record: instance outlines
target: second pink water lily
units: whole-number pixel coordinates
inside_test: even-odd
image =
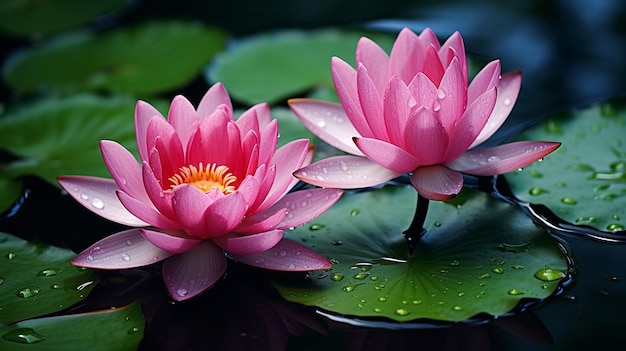
[[[227,263],[225,252],[240,262],[262,268],[289,271],[305,271],[329,268],[332,264],[328,259],[301,244],[283,237],[284,231],[317,217],[339,199],[342,191],[331,189],[307,189],[290,192],[298,180],[291,173],[309,164],[312,158],[312,151],[307,140],[292,141],[277,149],[278,127],[276,120],[271,119],[268,104],[260,104],[252,107],[235,120],[230,99],[221,83],[210,88],[196,109],[187,99],[179,95],[173,100],[166,120],[151,104],[139,100],[135,113],[135,125],[140,164],[133,154],[115,141],[101,141],[101,150],[106,165],[114,179],[82,176],[66,176],[58,178],[61,186],[78,201],[93,212],[115,222],[136,228],[123,231],[105,238],[80,253],[71,263],[79,266],[106,269],[120,269],[147,265],[163,260],[163,277],[170,294],[176,300],[188,299],[211,287],[225,272]]]
[[[419,35],[404,28],[399,34],[389,55],[369,38],[361,38],[357,45],[356,56],[356,69],[338,57],[332,58],[331,63],[333,81],[341,104],[309,99],[295,99],[290,101],[290,106],[299,119],[316,135],[330,144],[350,154],[327,158],[305,167],[295,173],[298,178],[314,185],[347,189],[373,186],[408,173],[412,184],[421,196],[431,200],[447,200],[459,193],[463,184],[462,174],[485,176],[501,174],[523,167],[542,158],[556,149],[561,144],[553,142],[526,141],[485,148],[475,148],[495,133],[507,118],[515,103],[520,89],[521,75],[518,71],[501,76],[500,62],[495,60],[486,65],[470,83],[463,40],[457,31],[441,45],[431,29],[426,29]]]

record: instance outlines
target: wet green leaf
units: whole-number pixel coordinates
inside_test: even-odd
[[[139,303],[135,303],[125,307],[90,313],[33,319],[0,328],[0,349],[16,351],[27,350],[63,351],[73,349],[88,349],[93,351],[106,350],[136,350],[143,336],[144,330],[144,317]]]
[[[563,143],[560,148],[546,157],[545,161],[535,163],[518,172],[514,172],[506,175],[514,194],[523,201],[545,205],[558,216],[573,224],[592,226],[597,229],[610,232],[626,230],[626,107],[622,103],[605,103],[563,115],[554,116],[532,129],[525,131],[521,138],[531,140],[544,140],[559,141]]]
[[[103,162],[99,147],[100,140],[105,139],[117,141],[136,154],[136,146],[134,130],[134,109],[136,101],[129,98],[102,98],[90,95],[78,95],[68,98],[50,98],[7,114],[0,119],[0,149],[7,151],[19,157],[17,161],[5,165],[4,172],[14,178],[27,174],[33,174],[39,176],[56,185],[56,176],[74,174],[100,176],[110,176]],[[157,102],[155,106],[163,112],[165,103]]]
[[[34,0],[3,0],[0,4],[0,29],[6,33],[18,36],[49,35],[86,24],[94,20],[97,16],[122,9],[128,4],[127,0],[115,0],[90,2],[82,0],[48,0],[44,1]]]
[[[367,35],[388,51],[395,37],[386,35],[361,32],[330,30],[320,30],[318,31],[287,31],[256,36],[240,42],[230,50],[219,54],[207,72],[208,80],[212,82],[220,81],[225,84],[233,98],[247,104],[253,104],[261,102],[275,103],[283,99],[303,94],[312,89],[320,89],[327,92],[316,91],[317,96],[329,96],[328,91],[334,92],[330,69],[331,56],[337,56],[354,65],[356,43],[361,36]]]
[[[566,275],[568,263],[557,245],[545,230],[538,227],[516,207],[495,199],[486,194],[472,191],[459,203],[431,202],[426,225],[428,232],[419,243],[413,256],[409,256],[402,232],[408,227],[413,215],[416,194],[413,188],[387,186],[378,190],[346,194],[328,211],[309,224],[286,234],[291,239],[299,240],[336,262],[331,270],[315,272],[309,280],[297,282],[276,281],[275,285],[283,297],[290,301],[315,306],[325,310],[349,316],[370,317],[384,317],[398,321],[424,320],[462,321],[482,313],[498,316],[509,312],[523,299],[542,299],[552,294]],[[546,275],[541,275],[545,268],[553,269]]]
[[[192,80],[211,59],[215,53],[223,48],[226,37],[221,31],[209,28],[197,23],[175,22],[152,22],[137,27],[120,29],[96,35],[84,32],[64,35],[39,47],[25,50],[9,58],[3,68],[5,80],[13,88],[23,92],[29,92],[44,89],[56,89],[64,91],[93,90],[122,93],[132,93],[140,95],[155,94],[180,87]]]
[[[72,251],[40,243],[29,242],[8,234],[0,232],[0,326],[25,319],[40,316],[65,309],[77,303],[87,296],[98,281],[95,271],[72,266],[69,262],[76,255]]]

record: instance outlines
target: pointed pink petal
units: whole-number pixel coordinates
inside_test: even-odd
[[[261,132],[259,142],[259,156],[258,163],[268,163],[274,155],[276,151],[278,139],[278,120],[274,119],[269,123],[265,126]]]
[[[205,240],[185,253],[176,255],[165,261],[163,265],[163,278],[167,289],[171,297],[177,301],[181,301],[189,299],[201,293],[211,287],[222,277],[226,270],[227,266],[227,262],[222,250],[209,240]]]
[[[423,73],[419,72],[408,85],[408,89],[409,89],[416,102],[417,107],[423,106],[424,107],[433,108],[434,102],[437,97],[438,89],[428,77]],[[404,118],[408,118],[409,113],[408,115]]]
[[[241,235],[231,234],[213,239],[214,242],[226,252],[232,255],[245,255],[257,253],[265,251],[276,245],[283,238],[283,230],[270,230],[270,231],[247,235],[239,236]]]
[[[152,244],[142,236],[139,229],[130,229],[106,237],[97,242],[76,256],[71,262],[74,266],[103,269],[121,269],[137,267],[149,265],[155,263],[173,255],[173,253],[164,250]]]
[[[464,74],[464,82],[468,83],[468,72],[467,61],[464,44],[462,37],[458,31],[450,36],[441,47],[439,51],[440,56],[442,62],[448,63],[452,61],[452,57],[458,57],[459,61],[461,64],[462,71]]]
[[[268,231],[277,227],[287,215],[287,208],[276,208],[276,206],[272,206],[271,208],[259,214],[245,218],[233,231],[234,232],[240,234],[253,234]]]
[[[201,100],[198,106],[197,111],[197,115],[201,120],[206,118],[212,114],[220,105],[224,105],[228,107],[231,111],[233,110],[231,101],[229,95],[226,90],[222,83],[218,82],[210,87]]]
[[[439,86],[445,71],[445,69],[442,64],[439,58],[438,53],[438,49],[433,45],[429,45],[426,49],[423,60],[423,65],[422,72],[437,86]],[[414,77],[409,77],[409,82]]]
[[[341,105],[325,101],[309,99],[291,99],[288,103],[294,113],[303,124],[314,134],[332,146],[351,154],[358,155],[362,155],[354,144],[352,138],[360,135],[351,123],[344,111]]]
[[[406,126],[404,138],[406,145],[406,150],[412,154],[418,163],[422,165],[429,165],[441,162],[450,141],[447,132],[435,112],[429,108],[420,107],[410,118]]]
[[[125,208],[117,197],[116,192],[120,190],[114,180],[103,178],[84,176],[62,176],[58,178],[59,184],[76,200],[82,205],[96,214],[114,222],[134,227],[147,226],[148,224],[135,216]]]
[[[100,144],[101,151],[105,164],[121,190],[142,201],[149,201],[144,187],[141,175],[141,168],[134,156],[125,148],[116,142],[107,140],[102,140]]]
[[[404,132],[407,121],[416,103],[414,96],[407,85],[397,76],[393,76],[390,81],[387,89],[384,94],[383,103],[385,127],[387,130],[390,142],[399,146],[404,147]],[[423,91],[419,94],[425,94]]]
[[[508,117],[516,102],[521,86],[521,81],[522,79],[521,72],[517,71],[503,75],[497,87],[497,97],[494,108],[485,126],[471,145],[470,148],[478,145],[490,138],[502,125]]]
[[[168,121],[173,127],[180,140],[183,149],[185,149],[192,134],[199,124],[200,121],[194,107],[185,97],[178,95],[173,100],[171,104],[168,116]]]
[[[357,85],[359,97],[359,101],[364,115],[370,128],[373,133],[375,138],[388,141],[389,139],[383,116],[383,102],[382,97],[383,89],[380,93],[374,83],[369,76],[367,70],[363,64],[359,64],[357,74]]]
[[[252,175],[248,175],[240,184],[236,191],[242,195],[246,204],[248,204],[248,214],[253,213],[254,208],[250,208],[255,202],[257,198],[260,188],[260,181],[256,177]]]
[[[303,168],[293,173],[296,177],[305,182],[316,186],[332,188],[352,189],[368,187],[380,184],[404,174],[387,169],[364,157],[345,155],[326,158]]]
[[[159,231],[142,228],[141,233],[145,239],[154,245],[170,253],[177,254],[185,252],[191,249],[200,243],[201,240],[172,235]]]
[[[148,155],[149,155],[147,143],[146,141],[148,124],[151,119],[156,116],[163,118],[162,114],[156,109],[151,105],[144,101],[139,100],[137,103],[135,109],[135,129],[136,135],[137,145],[141,160],[148,160]]]
[[[145,162],[142,170],[143,180],[146,192],[148,193],[149,198],[152,203],[160,213],[169,218],[174,220],[176,216],[172,208],[172,191],[163,189],[161,183],[155,176],[151,168]],[[142,202],[149,203],[144,201]]]
[[[296,191],[288,194],[276,203],[274,206],[279,208],[283,207],[287,209],[287,215],[278,226],[281,230],[299,226],[316,218],[333,205],[343,195],[343,190],[329,188],[327,189],[316,188]]]
[[[258,112],[261,108],[265,109],[265,108],[269,109],[266,103],[259,104],[252,107],[243,112],[235,121],[243,135],[240,136],[244,139],[248,133],[252,132],[257,135],[261,135],[261,128],[259,123]]]
[[[463,185],[463,179],[462,174],[458,172],[441,165],[419,167],[410,177],[411,182],[421,196],[431,200],[442,201],[449,200],[460,192]]]
[[[198,165],[201,161],[204,165],[215,163],[219,165],[229,165],[229,156],[233,151],[233,146],[241,147],[240,135],[238,130],[233,130],[229,131],[229,124],[235,124],[231,121],[230,112],[222,105],[223,108],[219,108],[210,116],[202,120],[199,126],[195,131],[191,138],[186,151],[188,164]],[[230,140],[231,137],[236,137],[238,140]]]
[[[491,111],[496,101],[496,92],[495,88],[491,88],[473,102],[465,111],[456,124],[450,138],[453,142],[450,143],[447,151],[442,162],[445,162],[456,159],[467,150],[484,127],[488,120]]]
[[[480,71],[476,75],[472,81],[469,85],[468,92],[468,96],[467,103],[470,104],[477,98],[481,95],[486,91],[494,87],[498,87],[498,82],[500,78],[501,71],[500,60],[494,60],[489,63]]]
[[[180,225],[185,232],[191,236],[203,239],[207,238],[205,231],[204,219],[203,218],[205,212],[212,202],[208,195],[197,188],[187,184],[183,184],[173,188],[172,195],[173,210]]]
[[[419,165],[419,161],[411,154],[403,149],[397,146],[381,140],[369,138],[355,138],[355,143],[367,158],[383,167],[398,173],[406,173],[412,171]]]
[[[454,58],[445,72],[443,76],[437,92],[437,97],[433,104],[433,110],[439,114],[439,118],[442,124],[447,131],[451,131],[455,123],[465,111],[467,94],[467,81],[463,80],[463,74],[461,64],[457,58]]]
[[[389,71],[388,76],[397,75],[400,79],[406,83],[410,82],[415,74],[421,70],[424,59],[424,48],[418,36],[408,28],[405,28],[401,30],[396,39],[391,50],[389,64]]]
[[[360,62],[367,68],[370,76],[379,93],[380,94],[384,93],[388,78],[388,73],[389,57],[385,51],[380,46],[370,39],[363,36],[357,43],[356,58],[357,66]]]
[[[334,56],[331,60],[331,71],[336,92],[343,108],[351,123],[361,136],[371,137],[373,134],[366,120],[360,105],[357,88],[357,75],[355,69],[351,67],[348,63]]]
[[[440,44],[438,39],[436,35],[433,31],[432,29],[427,27],[419,34],[419,39],[423,44],[424,46],[428,46],[432,45],[434,47],[438,50],[440,50]]]
[[[304,139],[300,139],[289,142],[277,150],[271,162],[276,165],[276,175],[270,190],[262,204],[259,207],[259,211],[262,211],[273,204],[293,187],[297,183],[297,179],[293,176],[293,172],[301,167],[308,153],[308,140]]]
[[[255,254],[245,255],[233,255],[233,258],[240,262],[248,265],[266,269],[282,271],[309,271],[325,269],[332,267],[332,263],[325,257],[305,246],[289,239],[283,239],[269,250]]]
[[[541,159],[558,148],[561,144],[557,142],[527,141],[520,141],[488,148],[477,149],[468,151],[455,160],[446,164],[450,168],[463,173],[482,176],[488,176],[502,174],[522,168],[536,161]]]
[[[232,231],[243,219],[247,210],[247,205],[243,196],[237,192],[231,194],[217,199],[208,207],[201,218],[204,223],[204,231],[203,238],[216,238]]]
[[[120,201],[128,211],[143,221],[153,226],[164,229],[175,230],[180,229],[180,225],[165,216],[156,210],[152,204],[152,203],[147,204],[136,199],[123,192],[118,191],[117,196]]]

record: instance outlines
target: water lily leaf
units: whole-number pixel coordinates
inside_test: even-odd
[[[56,177],[60,175],[73,174],[100,176],[109,176],[99,149],[99,142],[103,139],[116,140],[132,151],[136,151],[134,128],[134,111],[135,101],[128,98],[102,98],[90,95],[77,95],[69,98],[49,98],[5,115],[0,121],[0,148],[13,154],[19,158],[3,167],[3,172],[14,178],[28,174],[38,175],[52,184],[57,184]],[[155,105],[163,110],[163,102]]]
[[[64,30],[77,27],[92,21],[98,16],[110,12],[123,9],[127,4],[127,0],[114,0],[90,3],[82,0],[49,0],[45,1],[31,0],[3,0],[0,4],[0,29],[6,33],[18,36],[25,36],[53,34]]]
[[[3,71],[6,82],[14,89],[24,92],[31,92],[39,89],[54,88],[65,91],[84,90],[95,90],[120,93],[134,93],[140,95],[154,94],[180,87],[195,77],[211,59],[215,53],[223,48],[226,36],[219,30],[209,28],[197,23],[173,22],[154,22],[131,28],[125,28],[97,35],[83,32],[62,36],[39,47],[25,50],[10,57],[5,64]]]
[[[81,345],[87,349],[96,351],[103,350],[136,350],[143,336],[144,330],[144,317],[139,303],[134,303],[125,307],[90,313],[33,319],[0,328],[0,349],[18,351],[23,350],[62,351],[70,349],[74,346]]]
[[[561,147],[551,154],[542,162],[535,163],[518,172],[510,173],[505,176],[514,194],[523,201],[545,205],[556,215],[573,224],[591,226],[604,232],[618,232],[626,230],[626,145],[624,135],[626,124],[626,107],[622,103],[605,103],[570,113],[549,118],[539,125],[524,132],[521,138],[528,139],[562,141]]]
[[[395,37],[387,35],[352,31],[319,30],[317,31],[285,31],[277,33],[255,36],[240,42],[231,49],[216,56],[213,64],[208,68],[206,75],[209,81],[221,81],[228,87],[230,95],[235,99],[247,104],[263,102],[274,103],[286,98],[301,94],[311,89],[318,88],[334,91],[330,70],[330,60],[332,56],[338,56],[354,65],[355,46],[360,36],[367,35],[373,39],[386,50],[390,48]],[[318,91],[317,94],[324,95]]]
[[[94,271],[73,266],[69,262],[76,255],[72,251],[40,243],[29,242],[8,234],[0,232],[0,296],[0,326],[25,319],[39,316],[62,310],[80,301],[89,294],[98,279]]]
[[[455,203],[431,202],[426,225],[428,232],[420,241],[413,256],[409,256],[402,232],[408,227],[413,215],[416,193],[412,188],[388,186],[378,190],[345,194],[333,207],[307,226],[298,228],[286,235],[292,239],[298,239],[336,262],[330,271],[315,272],[307,281],[276,281],[275,285],[283,297],[290,301],[319,307],[323,310],[355,317],[380,317],[403,322],[415,320],[462,321],[483,313],[499,316],[511,311],[523,299],[543,299],[555,292],[560,281],[567,276],[568,262],[557,244],[543,229],[538,227],[516,207],[495,199],[484,193],[472,191]]]

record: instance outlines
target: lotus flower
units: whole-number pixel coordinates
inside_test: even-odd
[[[103,140],[100,145],[104,161],[114,179],[83,176],[62,176],[58,181],[65,190],[88,209],[112,221],[134,227],[103,239],[79,254],[71,263],[78,266],[106,269],[117,269],[141,266],[163,260],[163,277],[170,295],[177,300],[188,299],[211,287],[226,271],[227,261],[224,252],[243,263],[268,269],[292,271],[305,271],[329,268],[332,264],[329,260],[299,243],[283,238],[284,230],[304,223],[316,217],[332,205],[341,195],[341,191],[332,189],[308,189],[290,192],[298,180],[291,173],[311,162],[312,153],[307,140],[295,140],[277,149],[278,128],[276,120],[271,120],[268,104],[256,105],[245,112],[235,122],[229,94],[219,82],[209,89],[196,110],[188,100],[181,96],[173,98],[167,120],[154,108],[143,100],[137,103],[135,113],[136,138],[141,163],[124,147],[113,141]]]
[[[426,28],[419,36],[408,29],[403,29],[399,34],[389,55],[369,38],[361,38],[356,48],[356,69],[337,57],[331,59],[333,81],[341,104],[305,99],[290,100],[290,107],[302,122],[321,139],[351,155],[330,157],[305,167],[294,174],[300,179],[318,186],[350,189],[372,186],[408,173],[412,184],[421,196],[431,200],[447,200],[459,193],[463,184],[462,174],[485,176],[501,174],[523,167],[540,159],[556,149],[561,144],[553,142],[524,141],[486,148],[474,148],[492,136],[507,118],[517,98],[521,82],[520,71],[501,76],[500,62],[495,60],[487,64],[468,85],[468,70],[462,37],[457,31],[441,45],[432,30]]]

